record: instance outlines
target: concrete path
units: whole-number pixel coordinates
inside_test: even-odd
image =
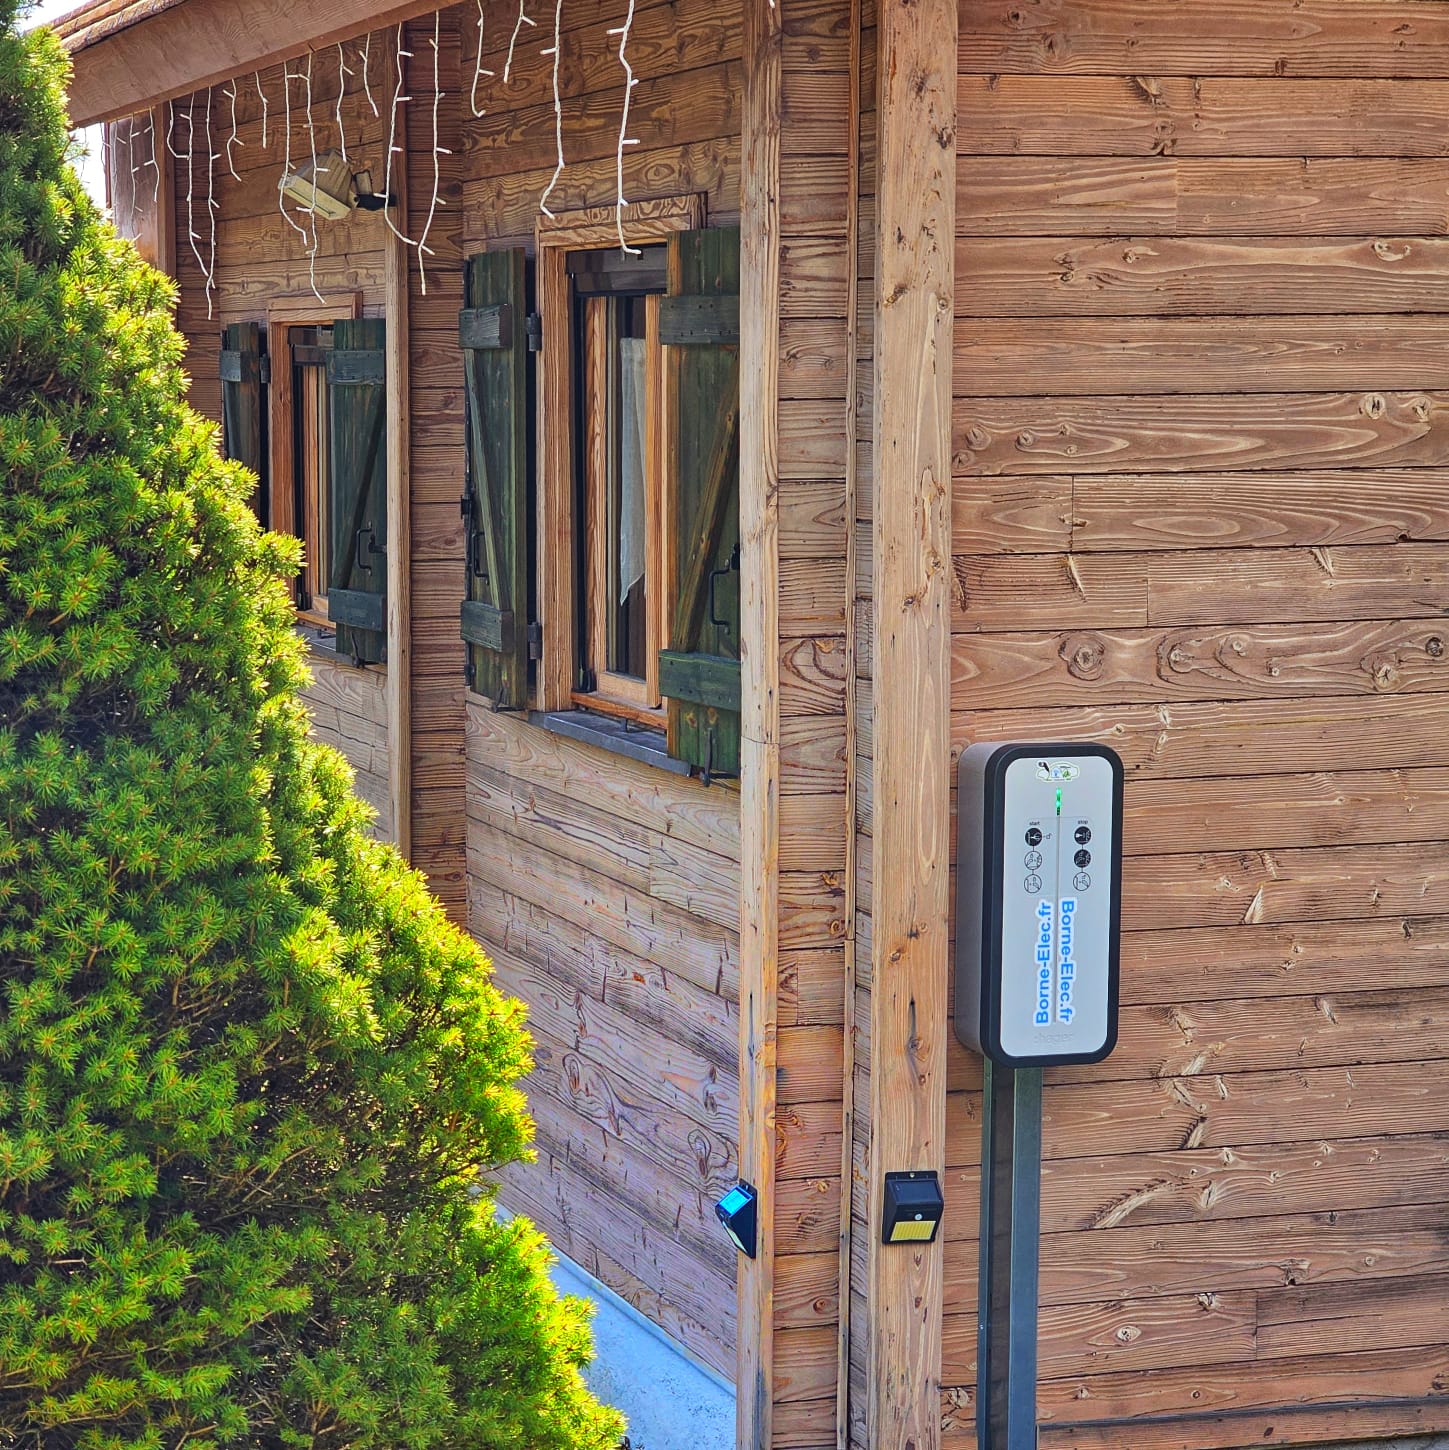
[[[630,1450],[735,1450],[735,1398],[733,1386],[694,1359],[648,1319],[573,1262],[561,1256],[552,1276],[561,1293],[588,1299],[596,1305],[593,1328],[597,1357],[584,1376],[598,1398],[622,1410],[628,1419]]]

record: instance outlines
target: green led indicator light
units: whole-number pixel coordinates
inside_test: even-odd
[[[1062,806],[1062,790],[1059,786],[1055,791],[1056,799],[1055,803],[1057,816],[1061,814]]]

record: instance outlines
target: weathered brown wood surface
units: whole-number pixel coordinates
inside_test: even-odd
[[[1099,738],[1121,751],[1128,771],[1121,1041],[1106,1064],[1047,1073],[1040,1414],[1045,1447],[1190,1450],[1449,1429],[1442,1285],[1449,1266],[1439,1209],[1449,1171],[1449,1133],[1438,1106],[1449,1046],[1442,968],[1449,950],[1449,677],[1445,673],[1449,522],[1441,335],[1447,317],[1444,101],[1449,42],[1444,9],[1425,0],[1186,0],[1167,7],[1140,0],[961,0],[953,464],[953,739]],[[949,1058],[943,1443],[973,1445],[980,1065],[953,1045]],[[857,1011],[857,1073],[873,1061],[869,1014]],[[857,641],[857,668],[873,673],[869,637]],[[874,800],[864,791],[860,823],[873,833]]]
[[[738,1177],[739,796],[719,786],[709,788],[541,731],[514,714],[497,714],[475,698],[468,705],[466,800],[469,925],[492,954],[500,985],[527,1002],[537,1064],[526,1084],[539,1126],[539,1160],[508,1170],[502,1201],[535,1217],[561,1247],[723,1373],[734,1374],[735,1260],[713,1217],[712,1203]],[[792,1179],[807,1179],[838,1159],[839,1130],[807,1113],[792,1130],[778,1170]],[[807,1080],[830,1069],[808,1037],[791,1057]]]
[[[174,220],[172,248],[179,291],[177,321],[188,342],[186,361],[193,403],[209,417],[220,418],[219,333],[229,322],[264,321],[279,308],[306,307],[316,316],[351,317],[359,304],[367,315],[385,315],[385,227],[378,215],[355,211],[347,221],[319,225],[316,265],[308,262],[308,241],[283,219],[277,207],[277,180],[285,154],[282,68],[276,67],[258,77],[270,101],[266,145],[262,145],[260,100],[250,71],[237,84],[237,136],[228,153],[231,114],[228,94],[219,87],[210,94],[212,148],[218,157],[210,168],[209,189],[217,204],[212,313],[208,318],[204,267],[213,265],[207,208],[206,91],[175,101],[169,139],[180,159],[168,150],[165,106],[156,108],[158,157],[174,189],[159,213]],[[358,791],[378,812],[377,832],[390,838],[394,819],[394,771],[386,666],[358,669],[321,649],[308,658],[314,680],[306,697],[317,735],[343,752],[355,771]],[[381,175],[385,138],[354,77],[341,109],[351,157]],[[314,62],[314,124],[319,151],[338,145],[336,50]],[[143,118],[134,160],[142,169],[134,185],[142,225],[157,208],[149,167],[150,141]],[[304,85],[294,64],[290,89],[294,105],[292,164],[311,154],[302,113]],[[373,84],[381,93],[384,45],[379,36],[373,52]],[[310,288],[313,276],[325,302],[319,303]],[[348,65],[356,65],[358,52],[349,45]],[[279,358],[275,379],[286,372]],[[227,154],[242,180],[233,177]]]

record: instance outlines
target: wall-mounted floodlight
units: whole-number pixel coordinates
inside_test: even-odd
[[[742,1180],[718,1201],[714,1211],[737,1248],[751,1258],[756,1256],[758,1214],[757,1210],[758,1194],[754,1187]]]
[[[353,181],[351,169],[337,151],[330,151],[300,164],[282,178],[281,188],[283,193],[305,209],[314,211],[321,218],[332,221],[346,219],[353,207]]]
[[[374,193],[371,171],[364,169],[354,173],[338,151],[329,151],[299,164],[284,176],[281,184],[283,192],[301,207],[328,221],[346,220],[354,208],[377,211],[395,203],[395,198]]]
[[[933,1242],[936,1236],[944,1213],[944,1197],[936,1171],[889,1172],[885,1175],[882,1223],[882,1242],[886,1244],[909,1242]]]

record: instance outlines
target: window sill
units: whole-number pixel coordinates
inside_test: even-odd
[[[342,666],[349,669],[373,670],[385,673],[385,663],[356,665],[350,656],[341,654],[336,650],[336,632],[334,627],[323,627],[299,615],[295,626],[296,632],[306,644],[310,655],[319,656],[331,664]]]
[[[553,712],[531,712],[528,717],[531,723],[549,731],[658,768],[675,775],[688,776],[692,769],[687,762],[671,757],[667,751],[663,732],[633,725],[624,720],[584,710],[570,710]]]

